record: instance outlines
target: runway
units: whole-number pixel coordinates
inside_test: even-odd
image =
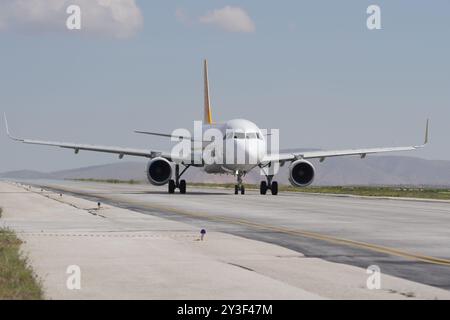
[[[255,191],[248,191],[246,195],[234,195],[232,190],[188,187],[188,193],[184,195],[176,194],[168,195],[165,187],[155,187],[148,185],[109,184],[63,181],[34,181],[35,185],[73,195],[154,216],[186,223],[205,229],[209,232],[221,232],[274,244],[302,253],[306,256],[366,268],[371,265],[378,265],[382,273],[445,289],[450,291],[450,203],[427,201],[372,199],[353,197],[316,195],[295,193],[281,193],[277,196],[266,195],[262,196]]]

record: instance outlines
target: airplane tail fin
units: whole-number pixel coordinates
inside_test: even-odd
[[[204,60],[204,118],[203,120],[205,124],[211,124],[213,123],[212,119],[212,115],[210,101],[209,91],[208,70],[207,60]]]

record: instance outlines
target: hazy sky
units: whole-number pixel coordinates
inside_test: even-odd
[[[2,0],[0,7],[0,110],[7,113],[11,129],[15,135],[52,140],[170,150],[170,142],[163,138],[143,136],[132,133],[134,129],[168,132],[180,127],[192,129],[192,120],[202,119],[202,58],[209,60],[214,121],[243,117],[253,121],[263,128],[280,128],[282,147],[343,148],[421,144],[426,117],[431,117],[431,145],[424,150],[404,154],[433,159],[450,159],[450,2],[445,0],[347,1],[222,1],[200,0],[193,1],[103,0]],[[115,156],[83,152],[76,156],[69,150],[20,144],[8,140],[2,127],[0,138],[0,171],[20,169],[53,170],[120,161]],[[82,7],[82,29],[78,32],[65,30],[66,7],[75,3]],[[366,9],[371,3],[381,6],[382,30],[368,31]]]

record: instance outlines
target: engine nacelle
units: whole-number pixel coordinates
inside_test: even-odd
[[[313,182],[315,175],[315,169],[313,165],[309,162],[305,160],[297,160],[292,163],[289,169],[289,180],[293,186],[301,187],[305,187],[309,185]]]
[[[158,157],[153,159],[148,163],[146,171],[147,173],[147,177],[149,182],[154,185],[159,186],[166,184],[171,179],[172,175],[172,167],[169,161],[164,158]]]

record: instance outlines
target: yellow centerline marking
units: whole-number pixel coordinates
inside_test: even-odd
[[[149,205],[145,203],[140,203],[140,205],[150,209],[169,212],[192,217],[202,218],[213,221],[220,221],[234,224],[238,224],[250,227],[254,227],[263,230],[272,231],[324,241],[336,244],[339,244],[354,247],[405,258],[412,260],[420,261],[439,265],[450,266],[450,260],[420,254],[416,253],[412,253],[397,249],[369,243],[342,238],[322,234],[314,232],[305,231],[292,229],[279,226],[273,226],[241,219],[230,218],[221,216],[215,216],[199,213],[195,213],[176,208],[154,205]]]

